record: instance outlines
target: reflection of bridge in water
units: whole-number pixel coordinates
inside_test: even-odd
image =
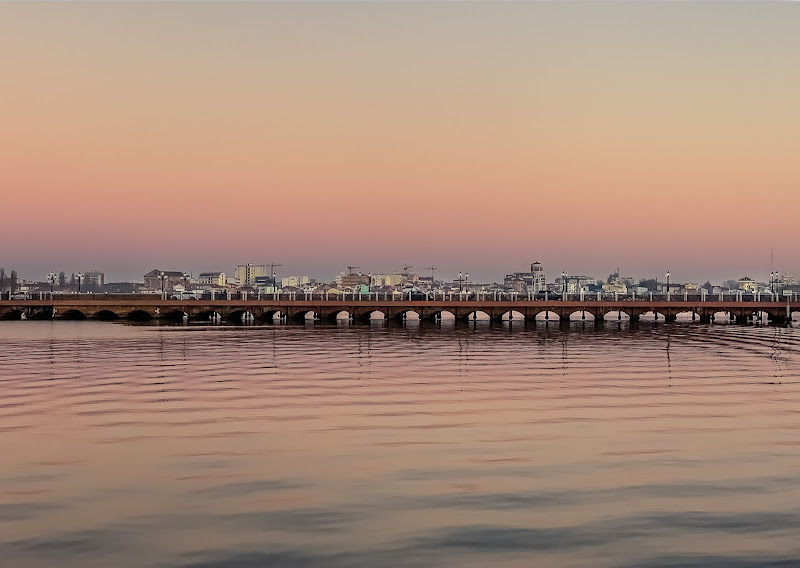
[[[392,320],[401,320],[411,317],[434,321],[450,314],[457,320],[473,319],[483,312],[492,322],[516,317],[526,320],[541,319],[542,315],[553,321],[593,320],[599,323],[608,319],[639,321],[644,315],[653,315],[656,320],[675,321],[681,313],[698,322],[709,323],[721,317],[740,323],[766,318],[773,324],[787,324],[795,312],[800,312],[800,301],[711,301],[707,298],[650,300],[642,298],[610,301],[604,300],[495,300],[491,298],[478,300],[411,300],[389,297],[383,300],[354,297],[342,300],[308,295],[302,299],[242,299],[196,300],[164,299],[150,295],[87,295],[56,296],[52,299],[0,300],[0,319],[88,319],[107,320],[126,319],[137,321],[154,319],[207,321],[218,318],[227,321],[288,319],[293,320],[315,319],[332,321],[344,317],[358,321],[366,321],[379,317]]]

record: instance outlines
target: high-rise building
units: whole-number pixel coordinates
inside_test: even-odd
[[[254,285],[257,277],[269,276],[266,266],[263,265],[248,264],[244,265],[238,265],[235,270],[234,275],[235,279],[238,281],[239,285]]]
[[[546,290],[546,283],[545,274],[543,270],[543,266],[538,261],[531,264],[532,286],[532,292],[536,293],[540,291]]]

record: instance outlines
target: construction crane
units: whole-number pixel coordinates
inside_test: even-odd
[[[347,266],[349,273],[352,274],[353,270],[356,269],[360,269],[360,266]]]
[[[433,283],[435,279],[434,276],[435,271],[439,269],[438,268],[434,266],[430,266],[432,267],[425,267],[426,270],[431,270],[431,283]]]

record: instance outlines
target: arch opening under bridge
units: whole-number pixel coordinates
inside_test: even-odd
[[[175,309],[177,310],[172,310],[165,313],[162,317],[166,320],[180,322],[178,321],[183,321],[184,317],[188,319],[188,315],[184,311],[180,309]]]
[[[549,310],[545,310],[537,313],[534,318],[536,322],[541,322],[543,321],[548,323],[559,322],[560,320],[560,315],[553,311]]]
[[[28,315],[29,320],[39,321],[52,320],[54,316],[52,309],[48,308],[44,308],[36,311]]]
[[[509,310],[502,314],[500,319],[503,321],[524,321],[525,317],[524,313],[516,310]]]
[[[630,314],[623,310],[612,310],[603,314],[603,321],[613,322],[615,321],[619,322],[631,320]]]
[[[148,312],[144,310],[132,310],[126,317],[127,320],[135,322],[145,322],[149,321],[153,319],[153,315]]]
[[[694,310],[686,310],[675,313],[675,320],[681,322],[697,322],[701,320],[701,314]]]
[[[592,312],[585,310],[577,310],[579,311],[572,312],[569,316],[570,321],[593,321],[596,319],[594,314]]]
[[[114,321],[119,319],[121,317],[117,313],[111,310],[100,310],[93,315],[91,318],[100,321]]]
[[[86,314],[82,311],[77,309],[68,309],[60,314],[60,319],[67,320],[73,320],[75,321],[86,320],[87,318]]]

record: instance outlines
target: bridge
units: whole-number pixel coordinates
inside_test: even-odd
[[[281,319],[302,320],[312,317],[316,320],[331,321],[344,317],[357,321],[366,321],[379,317],[390,320],[401,320],[411,317],[431,321],[439,320],[447,312],[458,320],[474,319],[482,312],[493,321],[517,317],[528,321],[543,316],[553,321],[590,320],[598,321],[627,319],[638,322],[644,314],[653,314],[656,320],[675,321],[679,314],[686,314],[696,321],[709,323],[723,317],[742,324],[765,317],[773,324],[780,325],[790,322],[793,313],[800,312],[800,301],[783,299],[776,296],[746,301],[740,296],[727,300],[705,296],[655,299],[643,297],[611,300],[589,298],[556,300],[511,299],[494,295],[468,299],[448,298],[409,299],[390,295],[380,298],[375,294],[361,296],[354,294],[335,299],[321,295],[278,295],[272,298],[170,299],[151,294],[127,295],[83,294],[68,294],[42,298],[0,300],[0,320],[80,319],[145,321],[150,319],[181,321],[185,319],[197,321],[223,320],[233,322]]]

